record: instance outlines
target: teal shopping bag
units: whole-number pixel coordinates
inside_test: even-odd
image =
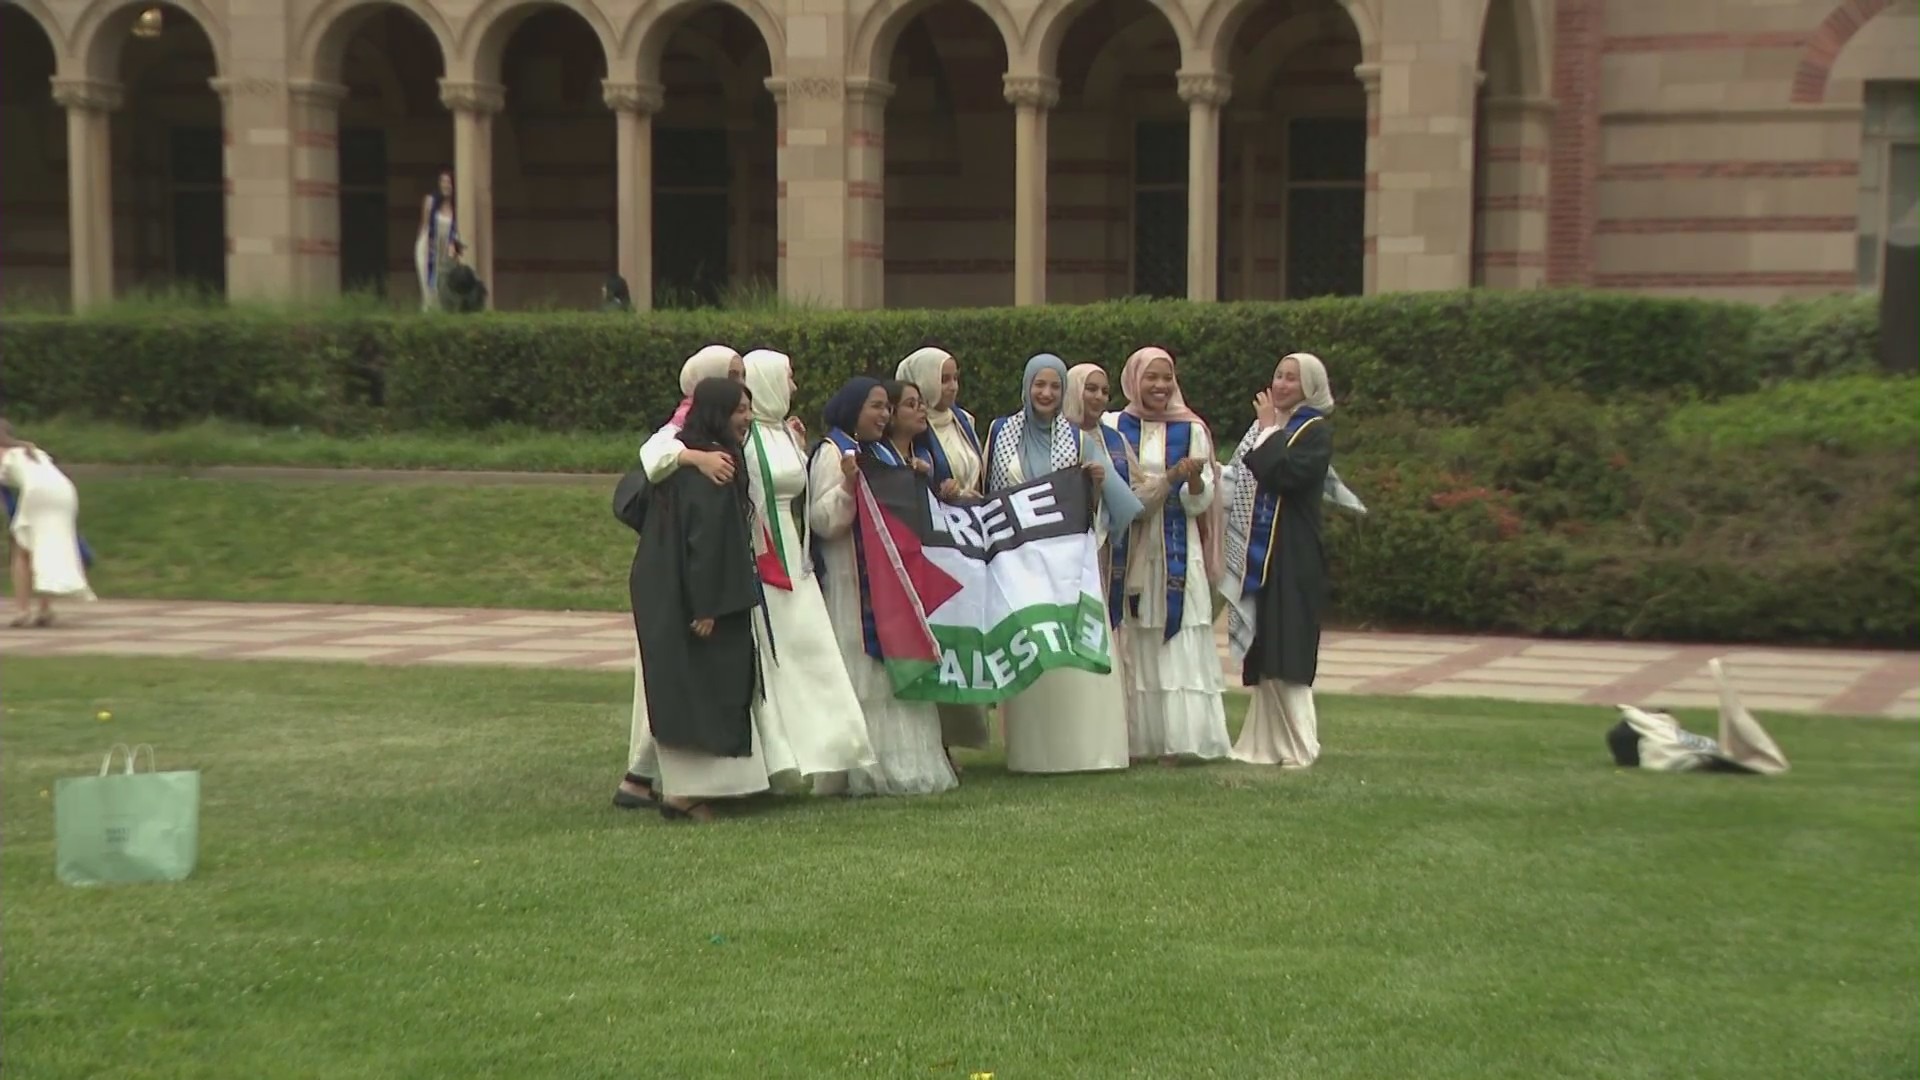
[[[56,867],[59,880],[71,885],[86,885],[181,881],[191,874],[197,861],[200,775],[198,771],[155,772],[153,749],[149,744],[130,749],[118,743],[104,756],[98,776],[59,779],[55,786]],[[110,773],[115,752],[126,752],[123,772]],[[136,772],[137,752],[147,750],[149,772]]]

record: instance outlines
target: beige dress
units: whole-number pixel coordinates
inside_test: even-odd
[[[1126,769],[1129,764],[1128,730],[1118,644],[1110,634],[1107,648],[1115,666],[1109,674],[1099,675],[1074,669],[1053,669],[1042,674],[1031,686],[1003,705],[1008,771],[1018,773],[1047,774]],[[1104,514],[1096,514],[1096,538],[1103,546],[1106,542]],[[1087,456],[1085,439],[1099,436],[1081,432],[1083,461]],[[1016,454],[1013,470],[1023,472]]]

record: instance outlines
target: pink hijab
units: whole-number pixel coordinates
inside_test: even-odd
[[[1148,346],[1135,351],[1126,361],[1121,378],[1122,390],[1128,400],[1124,412],[1146,422],[1195,423],[1208,432],[1208,446],[1213,446],[1211,434],[1204,420],[1187,405],[1178,381],[1177,368],[1171,354],[1162,347]],[[1198,521],[1205,569],[1210,582],[1218,579],[1224,564],[1224,502],[1218,489],[1219,471],[1216,467],[1207,481],[1215,485],[1214,496]],[[1174,376],[1174,384],[1166,408],[1152,411],[1142,402],[1142,386],[1147,369],[1155,361],[1163,361]]]
[[[676,428],[683,427],[691,407],[693,389],[707,378],[726,378],[734,362],[741,359],[740,354],[726,345],[712,344],[702,348],[684,362],[679,379],[679,385],[683,393],[683,398],[673,415],[670,424]]]

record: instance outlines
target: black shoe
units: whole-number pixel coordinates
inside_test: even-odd
[[[623,788],[617,788],[612,800],[613,805],[617,808],[630,810],[651,808],[659,805],[657,794],[650,789],[648,794],[643,796],[631,793]]]

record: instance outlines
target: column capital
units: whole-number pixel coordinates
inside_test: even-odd
[[[485,114],[494,114],[503,110],[505,103],[505,88],[499,84],[489,83],[454,81],[443,78],[438,81],[442,105],[452,111]]]
[[[1058,105],[1060,93],[1060,83],[1057,78],[1041,75],[1023,75],[1005,74],[1003,78],[1003,95],[1008,103],[1017,107],[1049,110]]]
[[[884,80],[864,77],[851,77],[845,80],[846,97],[851,104],[883,106],[888,102],[895,92],[895,84]]]
[[[343,84],[314,80],[296,80],[288,83],[288,90],[291,97],[296,103],[328,108],[337,108],[349,96],[349,88]]]
[[[807,76],[785,77],[774,76],[764,79],[763,83],[779,103],[785,103],[790,100],[834,100],[842,98],[848,88],[840,79],[826,76]]]
[[[121,83],[80,78],[55,78],[50,79],[53,100],[64,108],[106,113],[119,109],[123,105],[124,93]]]
[[[274,98],[287,91],[287,84],[274,79],[255,77],[216,77],[208,80],[208,86],[224,101],[230,102],[237,98]]]
[[[1370,95],[1378,94],[1380,90],[1383,69],[1381,64],[1374,62],[1364,62],[1356,65],[1353,70],[1356,78],[1361,82],[1366,93]]]
[[[602,81],[603,99],[608,108],[616,112],[629,112],[647,116],[655,115],[663,109],[665,88],[661,83],[646,81],[630,82],[607,79]]]
[[[1214,72],[1198,72],[1180,71],[1176,73],[1178,98],[1190,105],[1202,105],[1219,108],[1228,102],[1232,95],[1232,80],[1230,76]]]

